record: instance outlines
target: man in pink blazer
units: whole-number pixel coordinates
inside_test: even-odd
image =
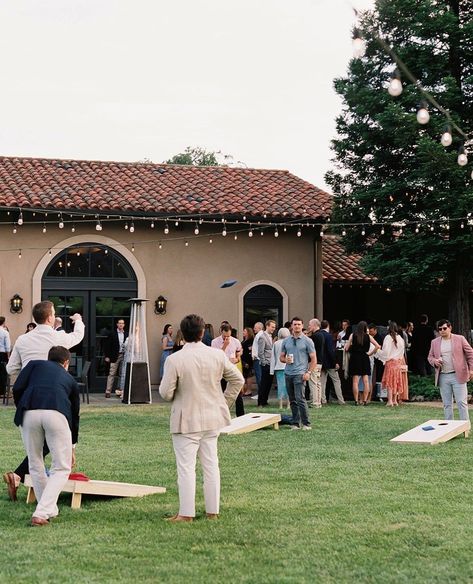
[[[442,319],[437,324],[440,337],[432,340],[428,360],[435,368],[435,384],[439,386],[444,408],[445,419],[453,421],[453,395],[457,404],[460,420],[469,420],[467,400],[467,382],[473,378],[473,349],[462,335],[452,334],[452,325],[448,320]]]
[[[209,519],[218,517],[220,500],[220,477],[217,448],[217,442],[220,430],[231,422],[229,407],[236,399],[244,383],[244,378],[235,365],[231,363],[224,351],[214,349],[202,343],[205,324],[202,318],[196,315],[189,315],[182,320],[180,326],[185,342],[182,350],[171,355],[166,359],[163,378],[160,385],[159,392],[163,399],[173,402],[170,420],[170,426],[178,471],[179,513],[168,520],[175,522],[192,521],[195,516],[196,458],[199,455],[203,471],[206,514]],[[220,382],[223,377],[228,383],[223,394]]]

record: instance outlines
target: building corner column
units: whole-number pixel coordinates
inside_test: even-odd
[[[315,317],[321,320],[323,319],[323,260],[322,249],[323,241],[321,236],[315,236],[314,239],[314,313]]]

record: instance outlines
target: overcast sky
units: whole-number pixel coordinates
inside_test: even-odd
[[[190,146],[201,146],[210,150],[219,150],[252,167],[286,169],[320,187],[325,187],[323,176],[330,167],[330,141],[335,132],[334,120],[342,105],[332,89],[333,78],[344,74],[352,54],[350,30],[354,23],[352,4],[361,9],[373,4],[369,0],[67,0],[1,0],[0,5],[1,88],[0,151],[1,155],[130,161],[146,159],[159,163]]]

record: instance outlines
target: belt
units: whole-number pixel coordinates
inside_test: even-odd
[[[443,371],[439,373],[444,374],[454,374],[455,372],[456,371],[443,372]]]

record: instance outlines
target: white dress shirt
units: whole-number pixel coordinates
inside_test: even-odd
[[[259,338],[263,335],[264,331],[262,330],[255,335],[254,340],[252,345],[252,349],[251,351],[253,360],[258,359],[258,344]]]
[[[68,349],[80,343],[84,336],[85,325],[81,320],[76,320],[74,324],[74,331],[70,333],[63,331],[56,331],[50,325],[42,324],[38,325],[35,329],[18,337],[13,348],[10,358],[6,367],[8,374],[12,375],[18,372],[31,360],[47,360],[50,348],[54,346],[62,346]]]
[[[10,338],[9,332],[4,328],[0,326],[0,352],[4,353],[8,353],[11,349]]]

